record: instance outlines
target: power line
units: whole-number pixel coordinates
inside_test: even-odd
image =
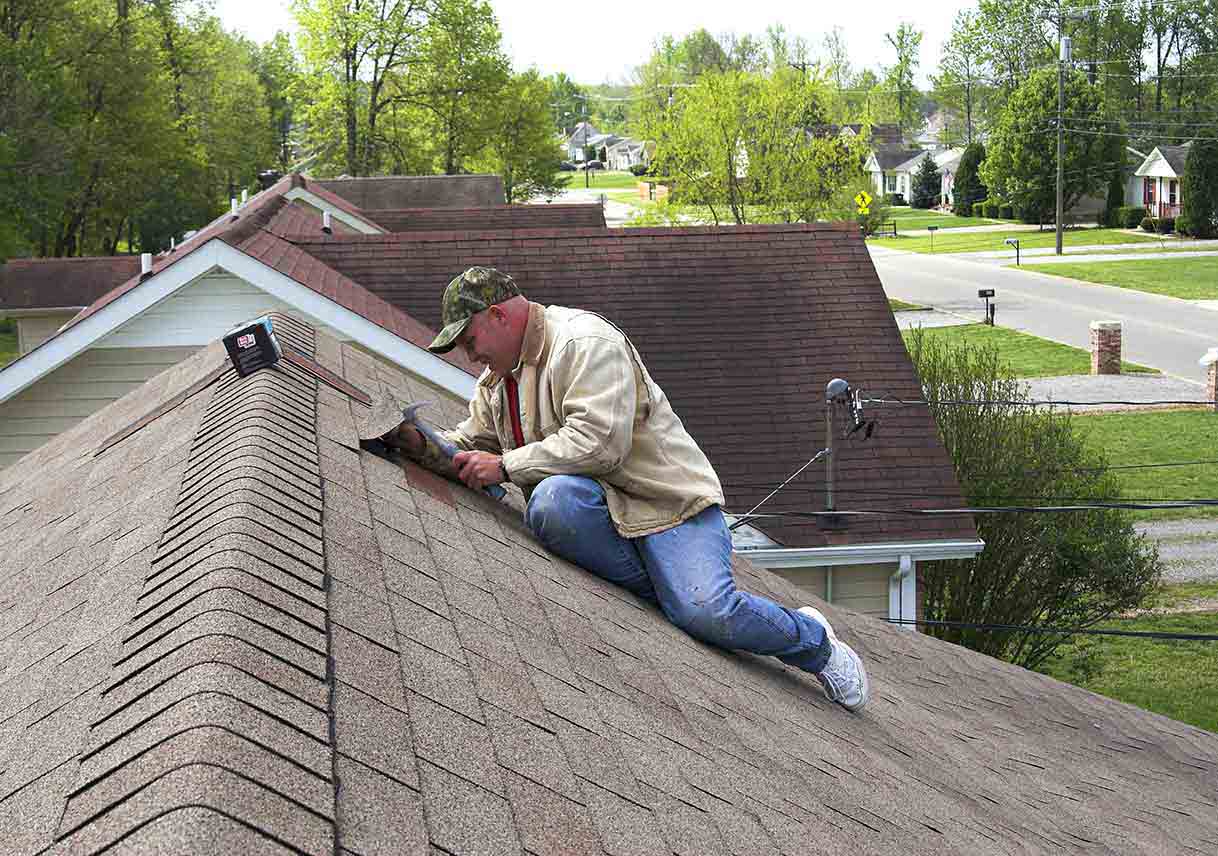
[[[906,400],[895,397],[887,398],[865,398],[860,400],[862,404],[893,406],[930,406],[930,404],[956,406],[990,406],[994,405],[1011,406],[1086,406],[1099,405],[1128,406],[1149,405],[1177,406],[1186,405],[1213,406],[1214,401],[1189,400],[1128,401],[1124,400],[1100,400],[1094,401],[1056,400],[946,399],[933,401],[923,400]]]
[[[841,509],[817,511],[784,511],[737,515],[729,511],[737,518],[734,527],[750,520],[768,518],[780,518],[793,520],[797,522],[815,522],[823,518],[902,516],[940,517],[944,516],[1057,513],[1071,513],[1083,511],[1122,510],[1156,510],[1218,507],[1218,499],[1183,501],[1127,502],[1121,501],[1081,503],[1065,505],[969,506],[953,508],[934,508],[928,509],[896,508]]]
[[[1093,131],[1082,129],[1065,127],[1064,131],[1068,133],[1076,133],[1094,136],[1115,137],[1119,137],[1128,138],[1129,134],[1098,131]],[[1155,134],[1162,139],[1168,139],[1190,141],[1218,141],[1218,137],[1209,137],[1182,135],[1161,134]]]
[[[783,482],[779,486],[774,489],[739,520],[735,522],[728,527],[730,531],[741,525],[744,519],[751,515],[762,505],[786,486],[790,482],[815,462],[825,455],[830,453],[830,448],[825,448],[818,452],[802,466],[793,473]]]
[[[980,623],[919,619],[901,619],[887,618],[888,623],[910,625],[908,624],[947,628],[1070,635],[1092,635],[1139,638],[1184,641],[1218,641],[1218,634],[1182,633],[1162,631],[1134,631],[1093,628],[1058,628],[1041,626]]]
[[[1042,495],[987,496],[991,502],[1051,502],[1061,504],[1088,504],[1108,502],[1133,502],[1144,503],[1175,502],[1198,503],[1197,507],[1207,507],[1218,502],[1216,498],[1202,498],[1141,497],[1131,496],[1103,497],[1089,497]],[[833,487],[834,495],[841,493],[859,494],[866,498],[917,499],[958,499],[964,491],[938,493],[916,490],[901,491],[883,488],[871,488],[847,486]],[[786,490],[807,494],[828,493],[828,487],[817,485],[790,485]],[[768,487],[769,484],[733,482],[729,487],[736,489]],[[1017,507],[1013,505],[1000,507]]]

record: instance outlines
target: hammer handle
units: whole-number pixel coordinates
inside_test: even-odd
[[[433,443],[450,460],[458,453],[458,448],[446,438],[430,426],[416,419],[414,426],[422,435]],[[496,500],[502,500],[506,495],[506,490],[497,483],[483,487],[484,492]]]

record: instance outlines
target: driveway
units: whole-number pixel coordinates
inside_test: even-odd
[[[1200,384],[1205,381],[1205,371],[1196,361],[1211,348],[1218,346],[1218,315],[1185,301],[1162,296],[984,264],[949,256],[936,256],[870,247],[872,257],[888,297],[930,306],[980,321],[984,315],[983,302],[977,295],[978,288],[995,288],[996,318],[998,324],[1085,349],[1090,349],[1090,322],[1100,320],[1117,320],[1123,323],[1124,358]]]

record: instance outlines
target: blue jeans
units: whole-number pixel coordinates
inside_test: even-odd
[[[659,606],[669,620],[692,636],[720,647],[774,656],[785,663],[813,673],[823,670],[830,653],[830,644],[822,626],[812,618],[736,588],[731,569],[731,539],[719,506],[712,506],[671,529],[635,539],[623,538],[614,528],[606,503],[604,490],[593,478],[559,475],[546,478],[537,485],[529,501],[525,517],[527,525],[547,549]]]

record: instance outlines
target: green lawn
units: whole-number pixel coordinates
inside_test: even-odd
[[[1048,265],[1023,265],[1024,269],[1042,273],[1191,300],[1218,299],[1218,254],[1213,257],[1190,257],[1174,259],[1156,259],[1077,263],[1059,263]]]
[[[18,346],[17,342],[16,323],[14,319],[1,319],[0,324],[0,367],[4,366],[17,357]]]
[[[889,298],[888,301],[891,311],[895,312],[904,311],[914,311],[929,310],[930,307],[907,303],[896,299]]]
[[[930,339],[947,340],[952,346],[994,346],[1018,377],[1042,377],[1077,374],[1088,374],[1090,370],[1090,355],[1087,351],[1044,339],[1007,328],[979,323],[945,327],[923,328],[923,334]],[[1154,372],[1154,369],[1122,362],[1123,372]],[[903,334],[907,339],[911,333],[904,330]]]
[[[636,189],[640,178],[627,171],[593,170],[587,174],[589,187],[596,189]],[[558,172],[558,178],[569,177],[568,187],[573,189],[585,187],[585,171],[576,171],[574,172]]]
[[[1055,234],[1052,230],[1040,231],[1002,231],[971,233],[952,233],[934,236],[933,249],[934,254],[970,252],[993,250],[1010,250],[1003,242],[1008,237],[1020,239],[1021,249],[1055,247]],[[1071,229],[1063,235],[1063,245],[1074,246],[1100,245],[1154,241],[1155,237],[1148,235],[1132,235],[1116,229]],[[920,234],[916,237],[905,235],[894,238],[870,239],[878,246],[923,253],[931,253],[931,237]]]
[[[963,217],[926,210],[914,209],[907,206],[889,208],[889,218],[896,221],[899,233],[925,232],[927,225],[936,225],[943,229],[971,226],[999,224],[1007,221],[970,217]]]
[[[1103,449],[1111,465],[1124,465],[1218,460],[1218,450],[1213,441],[1218,435],[1218,414],[1209,410],[1173,410],[1126,412],[1074,416],[1075,429],[1088,443]],[[1205,465],[1114,470],[1125,497],[1159,500],[1202,498],[1218,498],[1218,465]],[[1135,517],[1144,518],[1218,517],[1218,506],[1193,509],[1171,509],[1134,512]]]
[[[1116,637],[1078,636],[1062,647],[1041,669],[1047,674],[1081,687],[1208,730],[1218,732],[1218,642],[1197,642]],[[1196,613],[1165,616],[1147,616],[1110,622],[1102,626],[1106,629],[1218,634],[1218,613]]]

